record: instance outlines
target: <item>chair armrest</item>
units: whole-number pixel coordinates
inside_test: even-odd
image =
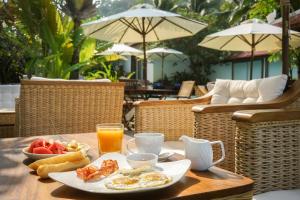
[[[229,112],[233,112],[241,110],[263,109],[276,109],[281,108],[279,104],[271,103],[259,103],[255,104],[222,104],[208,105],[194,106],[192,110],[193,112],[200,113],[210,113]]]
[[[300,108],[294,109],[277,109],[255,110],[246,110],[235,112],[232,117],[236,122],[236,127],[234,136],[235,144],[235,153],[236,157],[235,164],[236,164],[235,168],[237,173],[250,178],[255,181],[254,188],[256,194],[272,191],[299,188],[300,172],[299,164],[300,160]]]
[[[134,104],[134,106],[138,107],[143,106],[168,106],[173,105],[175,106],[189,104],[209,104],[211,99],[211,96],[206,96],[208,97],[204,97],[193,99],[187,99],[171,100],[153,101],[136,101]]]
[[[300,120],[300,110],[298,109],[267,109],[263,110],[246,110],[238,111],[233,114],[232,119],[239,122],[244,122],[253,123],[258,122],[277,121],[297,120]]]

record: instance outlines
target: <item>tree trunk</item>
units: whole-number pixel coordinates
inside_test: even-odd
[[[77,45],[79,46],[74,47],[73,55],[72,56],[71,65],[73,65],[79,63],[80,56],[81,42]],[[74,35],[78,30],[80,28],[81,22],[79,19],[74,19],[74,26],[73,30],[74,34],[73,32]],[[69,79],[79,79],[79,69],[75,70],[70,73],[70,75]]]

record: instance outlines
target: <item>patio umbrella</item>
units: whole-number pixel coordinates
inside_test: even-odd
[[[100,53],[100,55],[111,55],[115,54],[122,55],[138,55],[144,53],[141,50],[134,48],[124,44],[114,44],[112,47]]]
[[[239,25],[216,33],[206,36],[202,42],[198,45],[205,47],[219,50],[236,51],[251,51],[250,79],[252,79],[252,74],[254,55],[254,51],[276,51],[281,49],[282,33],[282,28],[268,24],[260,20],[256,19],[252,19],[244,22]],[[295,48],[300,46],[300,32],[290,31],[290,39]]]
[[[183,53],[179,51],[173,49],[163,48],[156,48],[149,50],[145,53],[149,56],[147,57],[155,56],[153,55],[160,57],[161,59],[161,64],[162,72],[161,70],[162,78],[163,80],[164,74],[164,63],[166,58],[171,56],[172,55],[178,58],[178,59],[182,59],[178,56],[180,55],[183,55]]]
[[[82,26],[86,35],[97,39],[119,43],[143,43],[144,63],[144,79],[147,80],[147,69],[146,46],[146,42],[153,42],[182,37],[191,36],[198,32],[207,26],[205,23],[200,22],[186,18],[178,14],[164,11],[153,8],[153,6],[146,4],[140,4],[127,11],[84,24]]]

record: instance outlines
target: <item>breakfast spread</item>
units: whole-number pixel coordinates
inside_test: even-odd
[[[179,180],[175,177],[171,176],[167,168],[157,167],[158,163],[158,157],[156,154],[146,153],[136,153],[126,156],[119,153],[108,153],[104,154],[97,160],[91,164],[86,152],[86,143],[84,147],[79,143],[74,140],[70,142],[62,142],[58,140],[52,140],[36,139],[27,147],[23,149],[25,155],[29,154],[37,156],[38,160],[30,164],[29,167],[36,171],[37,175],[44,179],[50,177],[53,179],[73,187],[90,192],[89,188],[95,187],[101,189],[93,192],[100,193],[123,193],[142,190],[150,190],[157,188],[167,187],[172,184],[173,184]],[[187,163],[184,167],[187,171],[189,163]],[[180,176],[185,175],[182,171]]]
[[[69,152],[73,152],[81,150],[83,146],[79,143],[74,140],[68,143],[66,142],[62,142],[58,140],[50,140],[48,141],[44,139],[35,139],[30,145],[28,149],[29,154],[30,153],[39,154],[63,154]]]
[[[99,180],[102,178],[106,177],[111,174],[118,170],[119,168],[118,164],[116,160],[104,160],[101,165],[100,169],[99,169],[95,166],[92,165],[77,169],[76,172],[78,177],[85,181],[94,181]]]
[[[78,151],[79,152],[74,152],[60,155],[44,159],[39,160],[34,162],[29,165],[30,168],[36,171],[38,175],[42,178],[48,178],[48,174],[51,172],[61,172],[74,170],[81,167],[88,165],[90,162],[89,158],[87,156],[84,152]]]

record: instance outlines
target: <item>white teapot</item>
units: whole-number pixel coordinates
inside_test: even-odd
[[[185,145],[185,157],[190,160],[191,160],[191,168],[195,170],[204,171],[217,164],[224,160],[225,156],[224,146],[222,142],[223,141],[215,141],[211,142],[207,140],[194,138],[184,135],[182,136],[181,136],[179,140],[183,141]],[[220,144],[220,145],[222,152],[222,157],[218,160],[214,162],[213,161],[213,154],[212,145],[214,144]]]

